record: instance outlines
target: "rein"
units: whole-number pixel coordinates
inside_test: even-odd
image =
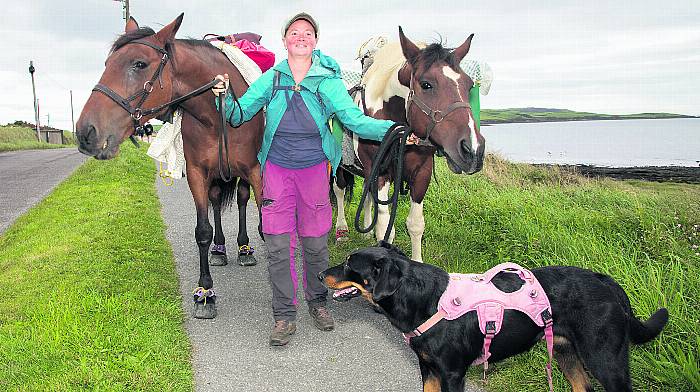
[[[146,41],[140,40],[135,40],[129,43],[141,44],[152,48],[163,54],[158,67],[150,79],[143,84],[143,89],[125,99],[110,88],[100,83],[96,84],[92,91],[97,91],[103,93],[130,114],[134,128],[134,132],[128,137],[136,147],[140,147],[134,136],[143,126],[139,124],[143,116],[147,116],[158,112],[166,108],[180,103],[205,92],[221,81],[216,78],[204,85],[180,97],[171,100],[158,106],[148,109],[143,110],[142,105],[153,90],[157,78],[161,89],[163,89],[162,77],[162,72],[169,58],[169,54],[165,49]],[[233,178],[228,155],[228,139],[225,125],[226,121],[223,106],[223,94],[219,94],[219,104],[221,115],[221,123],[219,135],[219,170],[221,178],[226,182],[230,182]],[[226,151],[227,175],[224,175],[223,168],[223,159],[222,155],[224,147]],[[231,93],[235,102],[238,103],[237,97],[231,88]],[[131,107],[131,102],[135,100],[140,97],[135,107]]]
[[[230,182],[234,177],[231,170],[230,164],[228,144],[228,134],[225,129],[226,120],[225,113],[224,98],[227,91],[218,95],[217,97],[220,110],[221,130],[219,137],[219,168],[220,178],[225,182]],[[231,87],[229,86],[234,103],[234,107],[237,106],[239,110],[241,119],[243,118],[243,114],[241,106],[236,95]],[[224,174],[223,169],[223,150],[225,147],[227,174]],[[213,80],[218,83],[218,78]]]

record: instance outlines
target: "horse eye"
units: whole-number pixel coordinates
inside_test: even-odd
[[[421,81],[420,83],[420,87],[424,90],[427,90],[432,89],[432,85],[429,83],[425,81]]]
[[[136,69],[143,69],[147,67],[147,65],[145,62],[141,61],[135,61],[133,65],[133,68]]]

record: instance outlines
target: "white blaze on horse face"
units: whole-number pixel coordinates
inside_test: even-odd
[[[468,125],[471,143],[472,149],[475,153],[480,145],[479,144],[477,136],[476,131],[475,121],[471,112],[469,109],[468,114]],[[465,103],[465,100],[461,93],[461,91],[459,88],[459,80],[461,75],[453,70],[448,66],[443,66],[443,74],[454,82],[461,101]]]
[[[465,100],[461,93],[461,92],[459,88],[459,80],[461,76],[460,74],[454,71],[448,66],[443,66],[443,73],[447,78],[451,80],[455,83],[455,87],[459,95],[460,99],[460,101],[464,102]]]
[[[471,147],[473,152],[474,152],[475,154],[479,147],[479,143],[475,129],[475,121],[472,115],[472,113],[470,109],[468,112],[469,121],[468,119],[468,126],[470,130]]]

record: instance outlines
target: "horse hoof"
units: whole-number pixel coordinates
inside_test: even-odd
[[[195,302],[193,310],[193,317],[199,319],[214,319],[217,315],[216,304],[212,301],[208,301],[207,303],[201,302]]]
[[[209,264],[212,266],[224,266],[228,264],[227,255],[225,254],[211,254],[209,260]]]
[[[238,263],[242,266],[254,266],[257,264],[257,260],[255,258],[252,254],[239,254],[238,259]]]
[[[337,238],[336,239],[336,245],[338,245],[344,242],[346,242],[350,241],[350,238],[348,237],[339,237]]]

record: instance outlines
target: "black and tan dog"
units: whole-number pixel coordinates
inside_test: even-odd
[[[628,355],[629,343],[640,344],[649,341],[658,335],[668,321],[668,311],[662,307],[645,322],[638,320],[633,314],[628,297],[622,288],[609,276],[574,267],[557,266],[532,269],[550,300],[554,324],[554,358],[575,391],[593,391],[586,370],[599,381],[606,391],[631,391]],[[397,247],[381,243],[381,246],[366,248],[353,252],[344,263],[322,272],[319,277],[327,287],[335,290],[334,299],[345,300],[361,295],[382,309],[392,324],[403,333],[411,331],[424,322],[436,312],[438,301],[448,285],[448,273],[434,266],[411,261]],[[453,321],[442,320],[423,334],[411,339],[410,346],[418,355],[424,391],[464,391],[464,375],[468,367],[481,353],[484,337],[479,328],[476,312],[472,311]],[[502,331],[492,340],[490,363],[527,351],[543,337],[543,330],[524,314],[513,310],[505,310]],[[516,274],[500,273],[492,281],[497,288],[505,292],[515,291],[524,283]]]

